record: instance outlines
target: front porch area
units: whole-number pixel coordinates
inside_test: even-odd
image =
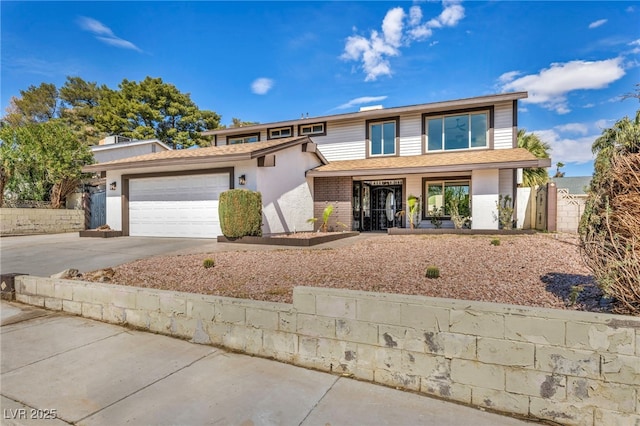
[[[363,232],[383,232],[397,228],[499,230],[499,226],[497,205],[500,199],[500,195],[509,197],[513,206],[517,206],[516,201],[516,169],[491,169],[487,170],[471,170],[454,174],[432,173],[380,176],[314,177],[314,217],[321,217],[325,207],[330,204],[334,206],[334,211],[329,222],[329,228],[335,230],[349,230]],[[414,209],[409,208],[408,201],[411,197],[415,200],[416,205]]]

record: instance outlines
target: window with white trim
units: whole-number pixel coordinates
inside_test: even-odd
[[[229,145],[234,144],[254,143],[259,141],[259,134],[250,134],[252,135],[231,136],[227,138],[227,142]]]
[[[397,120],[387,120],[389,121],[373,122],[368,124],[369,136],[369,156],[377,156],[396,155],[396,132]]]
[[[479,112],[477,113],[468,113],[426,118],[426,139],[427,151],[457,150],[479,148],[486,148],[488,145],[488,134],[489,112]]]
[[[287,126],[289,127],[285,127],[269,129],[268,133],[269,135],[269,139],[274,139],[287,137],[291,137],[293,134],[293,130],[291,126]]]

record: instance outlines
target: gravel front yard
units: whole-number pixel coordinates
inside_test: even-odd
[[[600,310],[601,293],[580,257],[577,236],[566,234],[536,234],[531,235],[498,236],[422,235],[383,236],[361,240],[347,247],[331,249],[281,249],[266,251],[247,250],[239,244],[237,251],[154,257],[115,267],[110,283],[279,302],[292,302],[292,288],[299,285],[340,288],[495,302],[542,307],[588,310]],[[432,265],[440,268],[440,279],[425,279],[425,269]],[[215,259],[215,266],[207,269],[202,266],[205,258]],[[98,280],[99,274],[88,273],[79,279]],[[572,288],[577,299],[575,303],[571,303]],[[495,237],[501,241],[499,245],[490,244]]]

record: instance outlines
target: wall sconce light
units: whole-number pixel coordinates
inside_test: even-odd
[[[115,181],[114,181],[110,183],[110,190],[116,190],[117,186],[117,182]]]
[[[246,174],[245,176],[244,174],[239,176],[239,185],[243,186],[246,185]]]

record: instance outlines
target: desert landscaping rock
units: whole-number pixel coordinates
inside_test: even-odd
[[[284,249],[257,252],[243,250],[240,246],[237,251],[154,257],[115,267],[111,282],[117,284],[291,303],[293,286],[315,286],[493,302],[543,307],[597,311],[609,305],[600,305],[602,294],[580,256],[578,236],[570,234],[536,234],[528,235],[498,236],[502,243],[497,246],[491,244],[492,236],[428,235],[402,235],[362,240],[347,247],[318,250],[296,250]],[[430,265],[440,268],[440,277],[435,279],[424,278],[425,268]],[[202,266],[203,258],[214,258],[216,267],[207,269]],[[577,285],[583,288],[572,302],[571,292]],[[92,274],[86,274],[79,279],[92,280]]]

